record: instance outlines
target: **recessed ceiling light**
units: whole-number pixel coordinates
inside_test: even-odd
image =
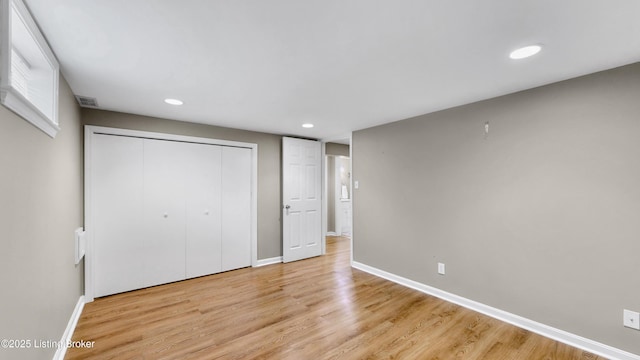
[[[515,50],[511,52],[509,56],[510,56],[511,59],[521,59],[526,58],[532,56],[536,54],[541,51],[541,46],[539,45],[529,45],[531,46],[526,46]]]
[[[183,103],[183,101],[176,99],[174,99],[168,98],[164,100],[167,104],[174,105],[182,105]]]
[[[302,127],[307,128],[313,128],[314,126],[314,125],[310,123],[306,123],[302,125]]]

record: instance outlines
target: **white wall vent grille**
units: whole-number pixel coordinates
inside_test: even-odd
[[[98,107],[97,99],[93,98],[84,96],[76,95],[75,96],[78,102],[81,107]]]

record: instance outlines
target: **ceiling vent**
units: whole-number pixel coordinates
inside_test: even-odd
[[[97,99],[93,98],[84,96],[75,95],[76,98],[78,102],[81,107],[98,107]]]

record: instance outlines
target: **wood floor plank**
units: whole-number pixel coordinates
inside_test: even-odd
[[[95,341],[95,348],[69,348],[65,359],[193,359],[439,359],[572,359],[597,360],[602,358],[461,307],[360,271],[350,267],[350,240],[346,238],[328,238],[326,256],[289,263],[237,270],[105,297],[86,305],[73,336],[74,340]]]

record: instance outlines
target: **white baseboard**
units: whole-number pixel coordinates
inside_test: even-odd
[[[338,236],[336,232],[331,231],[329,232],[328,233],[327,231],[326,236]]]
[[[257,260],[256,265],[253,267],[259,267],[274,264],[278,263],[282,263],[282,256],[278,256],[280,257],[276,257],[270,258]]]
[[[552,339],[612,360],[640,360],[640,355],[635,354],[570,333],[514,314],[468,299],[421,283],[354,261],[352,267],[424,293],[464,307],[541,335]]]
[[[69,321],[61,339],[59,344],[66,344],[71,341],[74,331],[83,310],[85,302],[84,296],[80,296],[80,297],[77,303]],[[54,355],[53,360],[63,360],[65,356],[67,350],[67,346],[59,346],[55,354]]]

